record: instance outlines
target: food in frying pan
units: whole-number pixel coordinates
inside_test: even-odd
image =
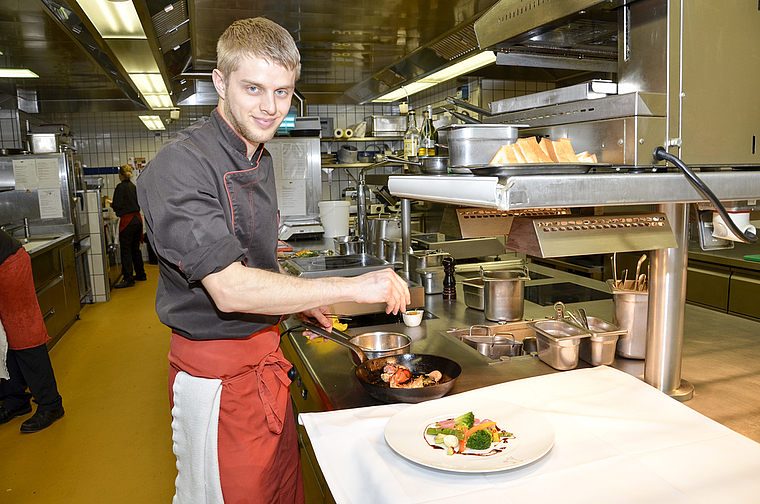
[[[456,454],[486,456],[494,455],[503,451],[510,439],[515,439],[514,434],[500,429],[495,422],[487,419],[479,420],[475,418],[473,412],[469,412],[454,418],[438,421],[426,426],[425,433],[426,443],[436,449],[445,449],[448,455]]]
[[[440,381],[442,377],[442,373],[437,370],[432,371],[429,373],[420,373],[415,376],[408,367],[398,364],[390,363],[385,365],[381,377],[382,381],[389,384],[390,388],[421,388],[425,386],[434,385]]]
[[[514,144],[502,146],[488,164],[495,165],[501,165],[521,163],[598,163],[596,154],[590,154],[585,151],[576,155],[569,139],[563,138],[553,141],[543,137],[539,143],[534,137],[519,138]]]

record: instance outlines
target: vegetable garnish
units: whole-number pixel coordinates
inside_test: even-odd
[[[514,434],[500,429],[494,421],[476,419],[473,412],[467,412],[457,417],[432,423],[426,426],[424,436],[427,443],[433,448],[446,450],[447,455],[493,456],[502,452],[506,447],[509,440],[515,438]]]

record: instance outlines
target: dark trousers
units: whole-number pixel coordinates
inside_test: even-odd
[[[46,344],[28,349],[20,350],[7,350],[7,366],[10,380],[0,380],[0,396],[3,400],[3,409],[16,410],[25,407],[33,397],[38,406],[38,410],[42,411],[55,410],[62,407],[62,399],[58,392],[56,382]],[[26,392],[28,387],[30,393]]]
[[[144,277],[145,273],[143,261],[140,249],[140,237],[142,230],[142,224],[139,219],[133,218],[119,235],[119,238],[121,250],[122,274],[125,280],[134,280],[134,276],[139,277]]]

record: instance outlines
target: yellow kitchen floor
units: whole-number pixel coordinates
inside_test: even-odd
[[[0,501],[4,504],[100,504],[171,503],[176,469],[172,448],[167,379],[170,330],[160,323],[154,309],[158,272],[158,266],[146,264],[147,282],[137,282],[135,287],[111,291],[111,302],[87,305],[82,309],[80,317],[53,348],[50,354],[66,416],[42,432],[20,435],[19,426],[28,416],[17,418],[0,427]]]

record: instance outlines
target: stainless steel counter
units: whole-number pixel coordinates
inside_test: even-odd
[[[748,437],[760,441],[760,425],[756,422],[760,400],[760,346],[756,342],[760,329],[760,323],[687,304],[682,369],[682,377],[696,386],[695,397],[685,404]],[[411,351],[447,356],[459,362],[464,370],[451,393],[457,393],[506,381],[544,374],[558,372],[535,357],[523,357],[495,364],[446,333],[448,329],[486,323],[483,312],[465,307],[460,284],[456,302],[443,302],[441,295],[427,295],[425,309],[437,318],[425,319],[419,327],[407,328],[402,322],[347,330],[353,335],[375,329],[402,331],[412,337]],[[354,365],[347,349],[329,341],[309,341],[295,331],[285,337],[283,346],[292,348],[296,355],[288,355],[302,374],[307,373],[314,382],[321,409],[339,409],[380,404],[365,392],[353,374]],[[567,283],[606,292],[607,288],[604,283],[542,266],[530,264],[531,272],[547,276],[526,283],[526,287],[550,284]],[[610,299],[575,303],[566,303],[567,309],[584,308],[587,314],[612,321],[613,304]],[[553,316],[553,306],[526,301],[524,319],[535,319]],[[617,357],[613,366],[640,378],[643,376],[644,361]],[[291,385],[293,394],[298,394],[299,381]],[[579,367],[588,366],[581,361]],[[289,324],[298,324],[290,319]]]
[[[440,295],[425,295],[425,310],[435,316],[425,319],[419,327],[410,328],[399,322],[381,325],[376,325],[346,330],[351,334],[379,330],[403,332],[412,338],[411,352],[433,354],[450,358],[462,365],[463,371],[451,393],[456,393],[506,381],[557,372],[534,356],[524,356],[506,361],[492,361],[446,332],[451,329],[466,328],[478,324],[497,324],[485,319],[484,312],[469,308],[464,304],[461,283],[457,283],[457,301],[445,302]],[[294,331],[286,336],[302,363],[295,363],[301,373],[306,368],[328,410],[380,404],[366,393],[353,374],[354,365],[349,350],[333,342],[319,340],[309,341],[300,335],[300,331]],[[579,287],[586,287],[607,293],[607,284],[537,265],[530,265],[531,271],[547,277],[526,282],[526,287],[572,282]],[[612,320],[612,303],[609,299],[579,303],[565,303],[568,309],[584,306],[589,314],[608,320]],[[554,316],[553,304],[544,306],[526,300],[524,319],[537,319]],[[298,323],[292,319],[286,322],[292,326]],[[582,361],[578,367],[587,366]]]

